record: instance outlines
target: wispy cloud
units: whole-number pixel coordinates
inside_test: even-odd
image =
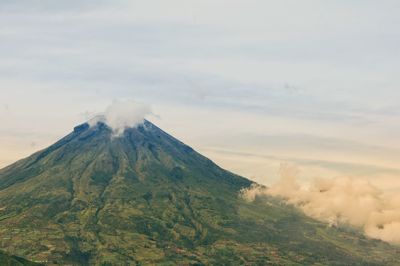
[[[227,140],[238,137],[237,132],[275,135],[306,134],[327,139],[311,145],[330,149],[329,144],[338,145],[344,154],[354,147],[351,143],[336,143],[332,139],[358,140],[364,144],[399,147],[400,126],[397,122],[399,90],[400,83],[397,72],[399,59],[399,35],[394,27],[399,21],[397,1],[387,1],[377,4],[373,1],[353,1],[324,3],[317,1],[217,1],[124,1],[95,1],[91,0],[55,1],[48,0],[20,1],[0,1],[0,23],[8,26],[0,28],[0,105],[9,107],[0,111],[1,127],[46,133],[50,130],[60,137],[83,119],[81,111],[99,112],[113,99],[133,98],[148,103],[160,110],[164,119],[159,121],[164,127],[202,147],[206,143],[190,136],[198,136],[199,132],[213,132],[214,138]],[[297,147],[291,151],[293,158],[304,146],[304,139],[292,139],[291,145]],[[284,149],[285,141],[270,137]],[[241,137],[241,152],[248,142]],[[186,125],[178,124],[177,119],[185,120]],[[364,153],[374,153],[374,149],[366,149]],[[45,124],[51,124],[53,128],[47,129]],[[189,115],[199,118],[190,120]]]

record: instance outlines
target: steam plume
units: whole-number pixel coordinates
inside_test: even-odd
[[[343,177],[331,179],[316,179],[307,187],[302,187],[297,181],[298,171],[296,167],[282,164],[280,172],[280,180],[275,184],[269,188],[258,186],[253,186],[241,192],[242,197],[250,201],[254,200],[257,196],[262,195],[278,196],[284,199],[290,204],[292,204],[302,209],[304,213],[312,217],[336,226],[347,224],[363,229],[367,236],[389,242],[396,243],[400,243],[400,197],[390,197],[365,180],[348,178]]]
[[[150,106],[134,101],[131,100],[127,101],[114,101],[111,105],[107,107],[106,111],[101,115],[96,117],[89,121],[90,126],[100,121],[106,123],[113,131],[115,137],[122,135],[125,129],[134,127],[144,122],[145,116],[152,114]]]

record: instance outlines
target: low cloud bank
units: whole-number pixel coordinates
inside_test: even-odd
[[[113,131],[114,137],[121,136],[127,128],[132,128],[144,122],[145,117],[152,114],[152,111],[149,105],[130,100],[128,101],[114,101],[111,105],[107,107],[105,112],[102,114],[97,116],[89,121],[89,125],[93,125],[101,121],[108,125]]]
[[[282,165],[280,171],[280,180],[269,188],[260,186],[256,186],[246,189],[241,192],[241,196],[247,200],[252,201],[258,196],[267,195],[280,197],[284,199],[289,203],[301,208],[305,214],[317,219],[328,223],[333,226],[338,226],[346,224],[362,228],[367,236],[389,242],[394,243],[400,243],[400,196],[390,197],[368,182],[360,179],[344,178],[322,179],[316,178],[310,183],[308,187],[302,187],[298,182],[298,168],[288,165]]]

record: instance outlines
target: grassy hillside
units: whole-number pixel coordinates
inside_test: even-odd
[[[16,256],[13,256],[9,255],[2,251],[0,251],[0,265],[5,266],[40,266],[40,264],[32,262]]]
[[[250,185],[250,181],[222,169],[209,160],[148,122],[142,126],[129,130],[120,138],[112,138],[110,129],[102,123],[90,129],[86,124],[75,128],[74,132],[47,149],[43,150],[0,171],[0,248],[15,254],[48,264],[77,265],[115,265],[123,262],[132,265],[263,265],[269,264],[282,265],[394,265],[400,260],[400,249],[379,241],[367,239],[357,232],[329,227],[308,217],[272,198],[260,199],[253,203],[247,203],[238,197],[239,189]]]

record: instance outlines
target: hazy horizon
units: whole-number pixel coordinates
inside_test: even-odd
[[[400,19],[397,14],[400,6],[397,1],[339,1],[327,3],[316,1],[254,1],[248,2],[216,1],[171,1],[167,3],[162,1],[63,1],[0,1],[0,19],[5,26],[0,28],[1,47],[0,78],[0,168],[49,145],[71,131],[74,126],[103,111],[114,100],[132,99],[150,105],[154,113],[149,119],[160,127],[212,159],[225,168],[264,184],[271,184],[276,180],[281,162],[288,162],[299,166],[301,179],[306,181],[314,177],[355,177],[367,180],[384,190],[393,191],[400,189],[400,148],[398,116],[400,112],[397,70],[400,56],[396,26]]]

